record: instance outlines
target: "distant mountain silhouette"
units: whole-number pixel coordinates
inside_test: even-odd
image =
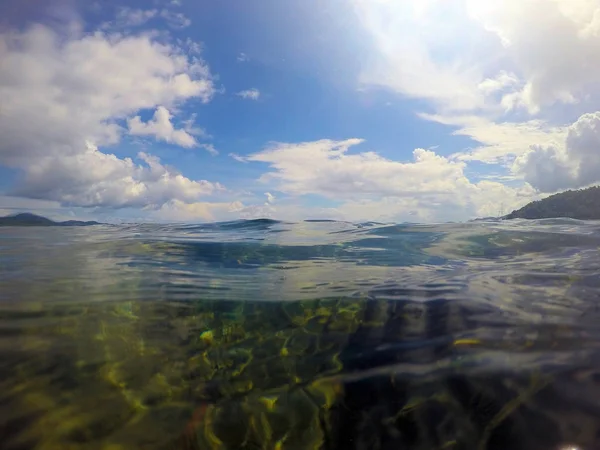
[[[4,217],[0,217],[0,226],[87,226],[100,224],[99,222],[91,221],[81,221],[73,220],[58,222],[51,220],[47,218],[30,213],[23,213]]]
[[[596,186],[590,188],[579,190],[571,190],[550,196],[544,199],[532,202],[520,209],[514,211],[503,218],[508,219],[520,218],[529,219],[556,218],[570,218],[584,220],[596,220],[600,219],[600,186]]]

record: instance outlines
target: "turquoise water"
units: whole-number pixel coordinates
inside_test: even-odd
[[[107,225],[77,228],[0,228],[0,443],[0,448],[17,449],[346,449],[558,449],[569,445],[584,449],[600,449],[600,223],[564,219],[429,225],[357,224],[321,221],[294,223],[261,220],[202,225]]]

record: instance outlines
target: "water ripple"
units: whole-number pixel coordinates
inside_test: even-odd
[[[600,223],[562,219],[499,221],[425,225],[310,221],[291,223],[264,219],[207,224],[132,224],[69,228],[1,228],[0,233],[0,418],[0,448],[31,448],[114,449],[118,448],[325,449],[557,449],[567,444],[584,449],[600,448],[600,420]]]

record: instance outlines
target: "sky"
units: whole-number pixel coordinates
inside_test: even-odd
[[[329,219],[354,221],[441,222],[500,215],[553,193],[600,183],[600,0],[335,0],[153,1],[3,0],[0,4],[0,215],[29,210],[55,219],[76,218],[118,222],[204,222],[266,217],[281,220]]]

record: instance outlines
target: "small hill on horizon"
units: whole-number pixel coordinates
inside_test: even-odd
[[[576,190],[570,190],[557,194],[552,195],[544,199],[532,202],[519,209],[514,211],[502,218],[504,219],[513,219],[517,218],[532,219],[555,218],[570,218],[584,220],[600,220],[600,186],[595,186],[586,189]]]
[[[0,226],[85,226],[98,225],[102,223],[94,221],[83,221],[71,220],[59,222],[49,219],[45,217],[30,213],[21,213],[19,214],[0,217]]]

